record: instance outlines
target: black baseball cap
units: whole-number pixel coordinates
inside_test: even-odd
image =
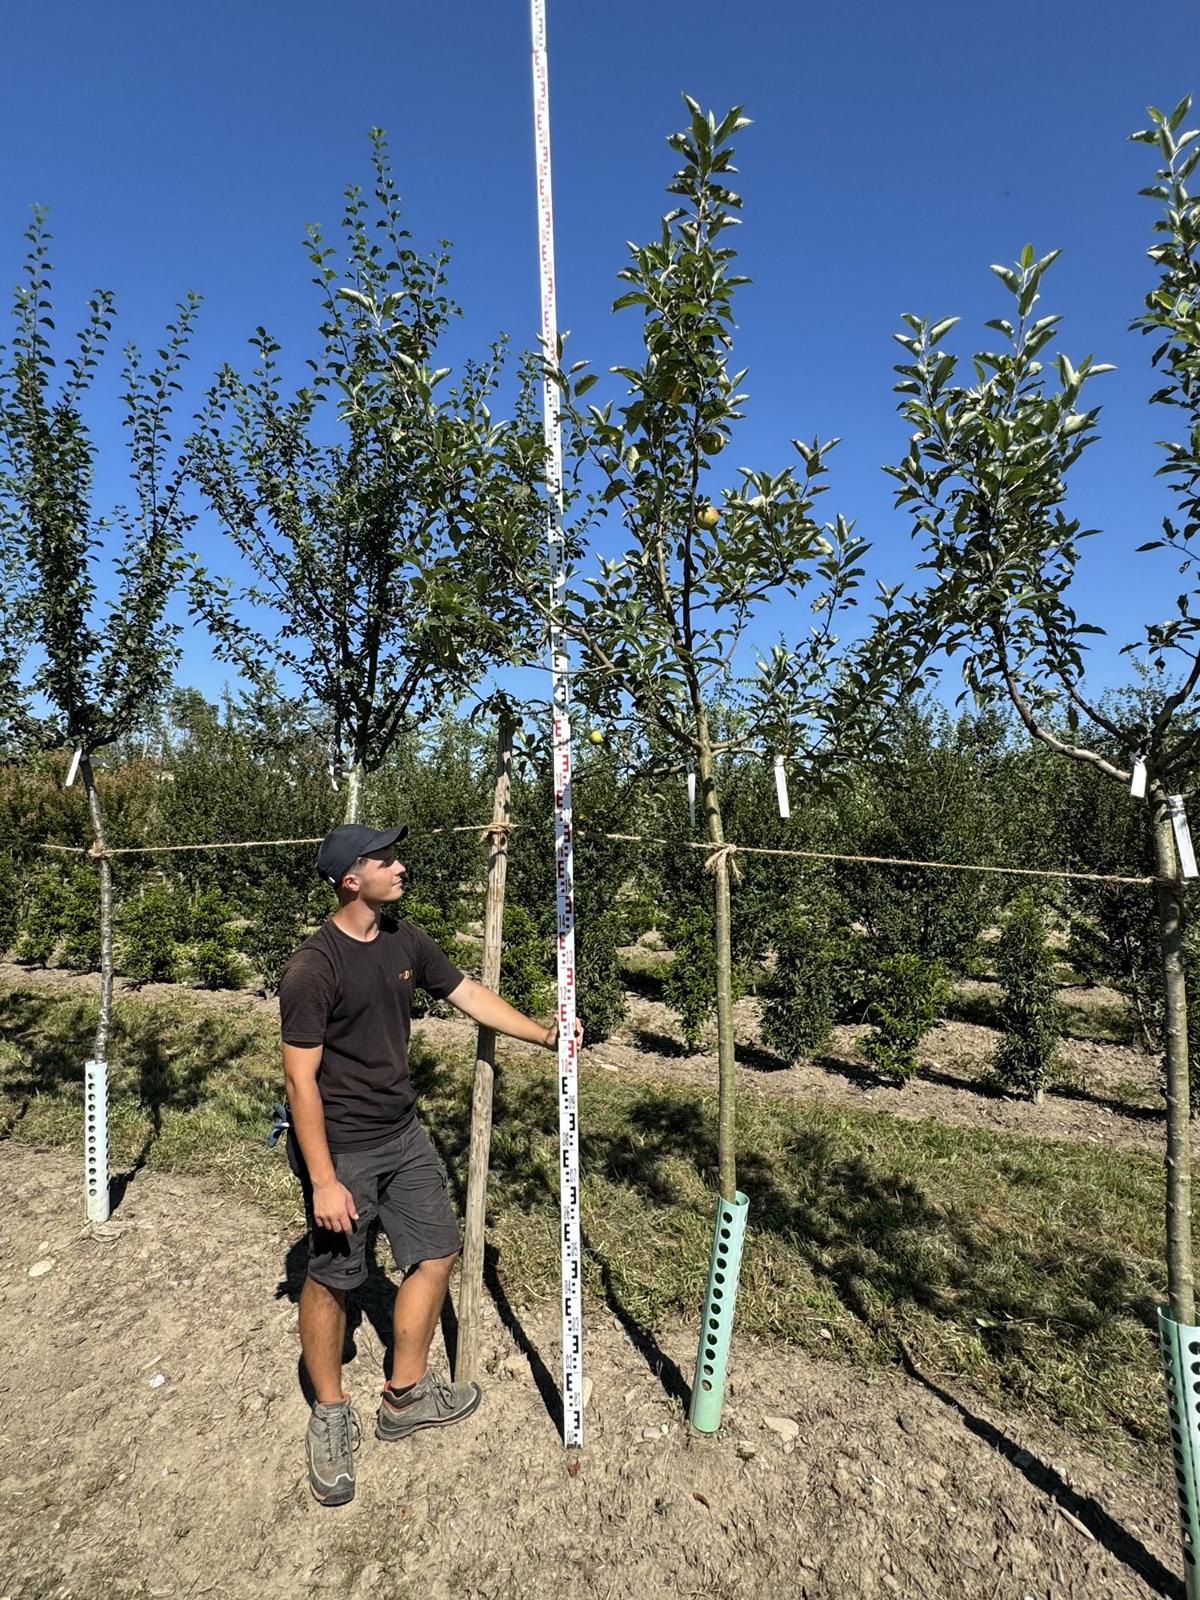
[[[384,851],[405,838],[409,831],[406,825],[378,831],[361,825],[340,825],[326,835],[319,848],[316,864],[318,875],[336,888],[353,863],[361,857]]]

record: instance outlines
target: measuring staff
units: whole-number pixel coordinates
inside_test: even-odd
[[[575,954],[569,662],[557,615],[551,614],[550,641],[556,860],[558,1024],[559,1028],[560,1215],[563,1402],[563,1439],[569,1450],[583,1445],[581,1252],[580,1243]],[[561,436],[557,386],[549,370],[557,363],[558,349],[545,0],[531,0],[532,57],[543,351],[547,367],[543,384],[543,399],[547,502],[547,538],[552,606],[556,608],[565,600],[567,571],[563,516]]]

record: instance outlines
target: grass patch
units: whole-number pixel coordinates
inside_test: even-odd
[[[639,945],[618,947],[617,956],[619,973],[626,988],[646,998],[657,1000],[662,999],[663,983],[674,955],[669,951],[658,950]]]
[[[1092,1042],[1103,1042],[1133,1045],[1139,1038],[1136,1020],[1130,1007],[1123,1002],[1105,1004],[1077,1003],[1060,991],[1057,997],[1061,1030],[1064,1037]],[[994,990],[960,990],[954,993],[941,1012],[944,1020],[965,1022],[996,1029],[1000,1028],[1002,996],[998,988]]]
[[[1118,1079],[1109,1086],[1109,1092],[1113,1099],[1137,1105],[1160,1107],[1164,1104],[1164,1095],[1162,1090],[1152,1085],[1137,1082],[1131,1079]]]
[[[1077,1006],[1059,996],[1059,1004],[1062,1015],[1062,1031],[1066,1037],[1095,1042],[1108,1042],[1131,1046],[1139,1043],[1140,1037],[1133,1011],[1121,1001],[1103,1005],[1091,1005]]]
[[[892,1362],[899,1336],[930,1376],[968,1380],[986,1394],[1051,1415],[1102,1444],[1158,1448],[1164,1436],[1153,1310],[1163,1296],[1161,1164],[1132,1154],[747,1096],[738,1110],[739,1182],[750,1198],[750,1224],[738,1306],[741,1330],[865,1364]],[[580,1080],[585,1276],[589,1292],[650,1331],[676,1316],[697,1317],[706,1272],[715,1195],[716,1099],[685,1087],[624,1082],[601,1072]],[[111,1133],[113,1169],[144,1165],[217,1177],[226,1191],[251,1198],[282,1221],[300,1223],[299,1196],[282,1157],[262,1146],[269,1108],[281,1089],[277,1035],[265,1019],[229,1015],[182,1000],[164,1007],[121,996],[116,1005]],[[515,1061],[498,1074],[489,1219],[497,1270],[514,1304],[553,1299],[558,1292],[557,1105],[553,1077],[541,1061]],[[9,991],[0,995],[0,1131],[42,1144],[74,1143],[82,1127],[82,1068],[94,1019],[94,1001]],[[416,1047],[413,1064],[429,1126],[458,1180],[465,1181],[470,1109],[470,1064]]]

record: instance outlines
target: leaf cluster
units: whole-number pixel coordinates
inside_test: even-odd
[[[579,498],[579,530],[600,542],[618,518],[622,545],[559,606],[554,618],[580,649],[580,697],[608,727],[632,729],[635,743],[661,737],[677,762],[709,746],[714,754],[773,742],[774,748],[815,765],[834,765],[873,731],[882,699],[920,682],[912,615],[897,602],[898,590],[879,589],[880,613],[868,643],[844,648],[838,636],[858,598],[867,546],[844,516],[822,523],[815,514],[835,440],[792,440],[796,461],[780,470],[736,467],[719,490],[712,486],[743,414],[745,371],[731,370],[735,294],[744,283],[727,232],[740,221],[741,198],[732,187],[734,138],[748,123],[736,107],[719,120],[688,98],[689,125],[668,141],[682,163],[667,189],[677,203],[664,215],[657,238],[632,249],[615,309],[641,313],[642,360],[611,369],[625,383],[625,398],[601,405],[584,399],[598,379],[584,361],[554,369],[577,483],[587,468],[600,486]],[[800,641],[763,651],[751,676],[738,679],[739,653],[751,622],[765,605],[809,591],[812,624]],[[739,698],[744,715],[725,740],[708,737],[706,710],[718,693]]]
[[[176,659],[178,627],[166,619],[167,603],[180,571],[182,536],[195,520],[183,498],[189,460],[174,442],[170,421],[200,300],[193,294],[182,300],[151,365],[132,344],[124,352],[121,403],[131,482],[131,500],[103,517],[94,506],[96,447],[83,407],[110,338],[114,297],[106,290],[93,294],[84,324],[58,367],[49,232],[39,210],[26,234],[28,248],[23,278],[15,291],[11,342],[0,350],[0,572],[6,584],[5,635],[0,651],[0,714],[8,737],[22,744],[79,746],[87,756],[129,732],[165,688]],[[116,546],[110,562],[116,591],[102,600],[98,576],[103,559]]]
[[[434,366],[439,342],[457,311],[446,289],[450,247],[443,241],[431,254],[417,252],[404,228],[383,134],[373,131],[374,194],[353,185],[345,192],[342,255],[313,224],[305,244],[320,302],[319,352],[308,361],[312,379],[285,396],[278,343],[260,326],[251,342],[257,360],[248,378],[226,365],[212,390],[196,440],[197,476],[209,504],[254,577],[244,586],[195,564],[190,581],[191,604],[212,631],[218,652],[254,683],[271,689],[278,673],[298,683],[327,724],[335,769],[377,770],[395,738],[474,686],[494,664],[525,661],[538,645],[537,625],[519,598],[531,573],[540,572],[542,445],[536,418],[533,368],[523,366],[515,412],[507,421],[492,416],[504,365],[504,340],[481,360],[469,361],[452,387],[449,368]]]

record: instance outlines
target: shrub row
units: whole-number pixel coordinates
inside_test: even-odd
[[[733,948],[742,987],[763,993],[767,1042],[788,1060],[820,1050],[837,1021],[869,1024],[862,1050],[881,1076],[902,1079],[955,976],[1002,976],[1006,986],[1006,1046],[995,1067],[1006,1085],[1036,1094],[1051,1050],[1053,957],[1036,957],[1033,913],[1008,899],[1004,879],[746,854],[733,902]],[[1028,748],[992,713],[952,719],[939,709],[912,708],[901,721],[888,756],[839,791],[808,796],[787,822],[778,817],[770,768],[750,760],[730,764],[722,777],[727,835],[745,845],[938,860],[1088,867],[1127,874],[1149,871],[1144,810],[1087,775]],[[575,782],[577,945],[580,1009],[593,1040],[620,1024],[624,1002],[616,949],[657,927],[676,951],[664,988],[688,1041],[699,1043],[713,1015],[711,882],[691,819],[681,777],[632,782],[608,746],[581,751]],[[311,729],[248,701],[213,706],[191,691],[178,691],[147,736],[105,753],[100,776],[114,846],[318,836],[337,820],[340,804]],[[153,855],[117,865],[117,968],[137,982],[171,979],[217,986],[257,978],[271,991],[288,954],[332,905],[313,871],[312,846]],[[408,820],[411,893],[404,911],[449,946],[479,924],[485,860],[474,825],[490,813],[492,754],[485,729],[450,718],[399,748],[368,788],[368,818]],[[64,757],[44,755],[0,768],[0,837],[21,842],[0,858],[0,945],[24,961],[86,969],[98,964],[95,875],[89,863],[37,855],[28,843],[86,844],[89,830],[78,789],[62,789]],[[1081,980],[1109,983],[1126,995],[1151,1048],[1160,1034],[1156,940],[1151,897],[1101,885],[1070,885],[1043,896],[1034,918],[1067,933],[1063,957]],[[545,1012],[552,1000],[555,908],[549,772],[526,762],[515,772],[505,962],[505,991],[525,1008]],[[1024,955],[980,935],[1004,921]],[[457,955],[470,968],[478,948],[466,942]],[[644,844],[605,837],[640,833]]]

